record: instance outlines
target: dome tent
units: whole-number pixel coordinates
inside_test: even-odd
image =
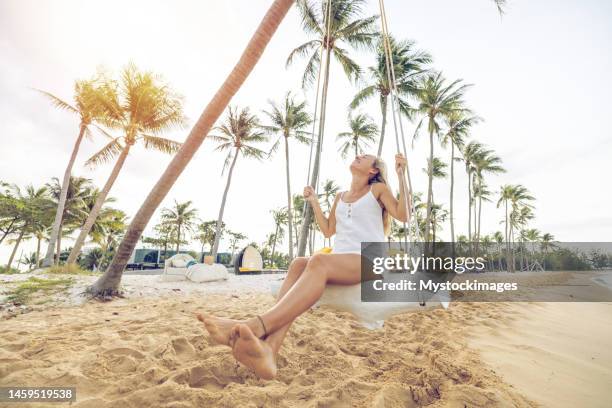
[[[240,274],[249,273],[258,273],[262,272],[263,268],[263,260],[261,255],[259,251],[253,246],[249,245],[240,251],[237,255],[234,262],[234,270],[236,275]]]

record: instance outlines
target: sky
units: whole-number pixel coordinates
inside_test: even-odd
[[[396,38],[415,40],[417,47],[433,54],[433,67],[450,80],[461,79],[473,85],[466,95],[466,104],[485,120],[473,129],[472,137],[498,153],[507,172],[487,179],[491,190],[497,192],[502,184],[522,184],[536,196],[534,228],[551,233],[559,241],[609,241],[612,236],[611,191],[610,186],[612,147],[609,119],[612,108],[612,48],[612,3],[604,0],[511,0],[502,19],[492,2],[485,0],[386,0],[389,29]],[[63,174],[78,128],[78,118],[54,108],[32,88],[45,90],[70,101],[75,80],[91,77],[99,66],[116,73],[129,62],[161,75],[184,99],[188,128],[169,131],[165,136],[183,142],[191,127],[234,65],[271,1],[267,0],[201,1],[100,1],[58,0],[50,3],[31,0],[1,0],[0,11],[0,180],[24,186],[31,183],[37,187]],[[238,159],[225,210],[225,221],[230,230],[245,233],[251,241],[262,242],[273,229],[271,210],[286,205],[284,155],[278,154],[265,162]],[[251,75],[230,104],[249,108],[258,115],[290,90],[314,108],[314,91],[299,88],[304,59],[285,69],[288,52],[310,38],[303,32],[296,8],[291,9]],[[168,207],[175,201],[192,200],[203,221],[217,218],[226,178],[220,174],[225,155],[214,151],[214,141],[206,140],[159,208]],[[336,134],[347,130],[348,105],[359,87],[349,82],[336,62],[332,62],[321,179],[334,179],[344,190],[350,186],[349,161],[339,158]],[[133,216],[169,162],[170,156],[134,147],[110,195],[116,198],[114,206]],[[104,145],[103,137],[97,135],[83,143],[73,175],[90,178],[101,187],[113,166],[85,167],[83,162]],[[409,150],[408,159],[415,191],[426,191],[427,137],[419,137]],[[308,147],[294,143],[291,147],[291,183],[293,192],[300,193],[307,180]],[[456,180],[456,233],[467,234],[467,180],[459,165]],[[495,202],[483,205],[483,233],[501,230],[502,210],[495,207]],[[449,180],[436,180],[433,187],[436,200],[447,206]],[[387,134],[383,157],[392,166],[394,151],[392,126]],[[349,51],[364,68],[373,64],[372,53]],[[380,123],[380,109],[375,101],[360,109]],[[370,0],[363,15],[378,14],[378,1]],[[436,155],[447,161],[450,153],[436,145]],[[7,258],[11,247],[1,245],[0,260]],[[147,236],[159,218],[159,210],[145,232]],[[23,245],[24,254],[34,249],[33,241]],[[398,180],[391,175],[391,188],[397,192]],[[406,122],[407,135],[412,135],[415,125]],[[200,248],[194,240],[190,248]]]

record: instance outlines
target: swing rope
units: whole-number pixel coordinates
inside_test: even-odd
[[[407,157],[407,152],[399,99],[397,89],[397,84],[392,56],[392,48],[391,46],[384,0],[379,0],[383,45],[385,56],[385,60],[387,71],[387,79],[389,83],[390,95],[397,153],[399,154],[403,152],[404,157]],[[410,215],[409,224],[403,223],[405,244],[408,252],[408,242],[412,242],[414,237],[413,230],[418,236],[418,225],[416,225],[416,220],[412,196],[412,185],[408,163],[402,178],[406,177],[407,181],[408,192],[406,192],[405,207],[406,213]],[[401,149],[399,141],[401,135]]]
[[[319,102],[321,82],[321,76],[323,63],[324,51],[330,44],[331,20],[331,0],[328,0],[326,10],[326,14],[324,23],[326,28],[324,36],[325,45],[322,40],[319,57],[319,68],[317,78],[316,93],[311,138],[309,158],[308,169],[306,184],[311,186],[315,189],[315,193],[318,198],[319,186],[318,180],[320,177],[320,172],[321,163],[320,159],[316,171],[316,179],[314,178],[315,170],[312,166],[313,154],[313,147],[315,144],[315,136],[317,117],[319,110]],[[322,151],[322,136],[320,133],[316,143],[317,145],[317,154],[319,159]],[[302,214],[306,213],[308,204],[304,199]],[[321,103],[321,110],[325,108]],[[314,239],[312,235],[307,239]],[[308,227],[303,224],[302,228]],[[323,112],[318,116],[322,116]]]

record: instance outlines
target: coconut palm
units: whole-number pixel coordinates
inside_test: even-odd
[[[36,188],[32,185],[28,185],[23,192],[16,184],[10,187],[13,190],[12,194],[18,202],[16,207],[19,212],[19,222],[18,235],[13,241],[14,246],[9,258],[6,269],[10,270],[13,261],[17,252],[18,247],[24,239],[28,239],[36,225],[47,217],[49,226],[52,215],[51,211],[53,207],[53,202],[50,198],[46,187]]]
[[[389,35],[389,41],[395,77],[396,93],[400,112],[410,118],[412,117],[412,111],[408,99],[416,94],[418,77],[426,71],[424,67],[432,61],[431,56],[426,52],[414,49],[415,45],[414,41],[398,41]],[[391,92],[387,62],[382,36],[377,43],[376,64],[368,68],[369,80],[365,85],[355,96],[350,105],[350,109],[355,109],[374,97],[378,96],[380,103],[382,118],[378,150],[378,157],[382,154],[387,118],[388,98]]]
[[[475,198],[477,192],[478,202],[478,211],[477,218],[475,217],[476,248],[478,251],[478,245],[480,238],[480,229],[482,205],[483,198],[489,197],[491,193],[486,188],[484,181],[485,174],[497,174],[504,173],[506,170],[501,165],[502,161],[500,157],[494,154],[494,151],[489,149],[481,149],[474,162],[474,175],[477,186],[475,189]]]
[[[125,232],[127,220],[127,216],[123,211],[105,206],[100,212],[100,214],[93,226],[90,233],[93,242],[99,245],[102,251],[106,253],[116,247],[118,240],[122,235]]]
[[[365,147],[369,146],[371,142],[375,142],[378,134],[378,129],[370,117],[364,114],[359,114],[353,117],[349,112],[348,120],[350,129],[350,131],[338,133],[337,140],[344,140],[339,150],[341,154],[342,158],[346,158],[349,152],[352,150],[356,156],[363,153]]]
[[[108,194],[116,180],[132,147],[137,143],[141,143],[145,149],[155,150],[168,154],[176,153],[182,144],[175,141],[159,136],[163,132],[174,127],[183,125],[185,121],[183,114],[181,97],[177,95],[164,83],[157,76],[150,72],[141,72],[131,63],[123,69],[120,83],[114,82],[108,82],[106,86],[109,97],[104,100],[107,114],[103,123],[108,127],[120,131],[122,135],[112,138],[110,142],[85,163],[93,167],[110,161],[116,158],[114,166],[77,238],[66,263],[74,263],[101,209]]]
[[[286,178],[287,200],[288,224],[289,242],[289,258],[293,260],[293,231],[291,187],[290,180],[290,168],[289,139],[293,138],[299,142],[306,144],[311,143],[307,133],[304,129],[312,122],[311,116],[306,112],[306,102],[297,103],[288,91],[285,97],[284,103],[280,106],[276,105],[274,102],[270,102],[271,110],[263,112],[269,117],[270,124],[263,127],[266,131],[279,136],[272,148],[271,152],[275,151],[280,143],[281,139],[284,139],[285,155]]]
[[[308,0],[301,0],[296,3],[302,19],[302,25],[305,32],[314,38],[292,50],[288,57],[287,66],[291,65],[297,57],[307,57],[308,61],[302,79],[302,86],[305,87],[313,83],[318,72],[323,69],[320,76],[323,80],[321,94],[318,135],[312,173],[310,177],[310,185],[314,188],[318,183],[320,157],[325,125],[326,102],[330,77],[330,63],[333,56],[349,78],[356,81],[361,75],[361,68],[349,55],[347,48],[355,48],[368,49],[372,48],[378,35],[375,28],[377,16],[361,18],[366,0],[320,0],[320,8]],[[306,205],[303,225],[298,245],[298,256],[303,256],[305,252],[313,215],[311,207]]]
[[[271,262],[274,262],[274,257],[275,253],[276,245],[279,240],[279,235],[282,242],[282,237],[284,234],[283,225],[287,224],[288,220],[288,213],[285,208],[279,210],[273,210],[271,211],[274,221],[275,227],[275,231],[272,237],[272,241]]]
[[[73,166],[79,151],[82,140],[85,135],[91,136],[90,126],[98,127],[103,133],[107,133],[97,126],[96,122],[104,121],[106,116],[106,110],[103,108],[102,101],[108,97],[108,89],[104,84],[104,79],[102,75],[90,80],[80,80],[75,82],[74,89],[73,104],[69,103],[54,95],[45,91],[39,91],[56,107],[74,114],[79,117],[79,131],[66,167],[58,198],[58,203],[46,253],[42,266],[47,267],[53,265],[53,255],[56,242],[62,236],[61,229],[62,217],[64,213],[64,208],[68,193],[69,184]]]
[[[535,199],[523,185],[503,185],[500,190],[499,198],[497,204],[498,209],[503,203],[505,214],[504,220],[505,230],[506,254],[508,269],[513,272],[514,266],[513,258],[511,254],[511,248],[510,243],[513,236],[513,229],[519,216],[521,207],[528,208],[533,206],[529,203]]]
[[[464,92],[471,85],[463,84],[461,80],[456,80],[448,84],[441,73],[430,73],[422,78],[419,82],[417,94],[418,104],[416,111],[421,117],[415,132],[415,137],[417,136],[422,125],[425,120],[427,121],[427,131],[429,135],[429,161],[427,204],[425,238],[428,243],[430,236],[431,211],[432,205],[433,175],[434,141],[434,135],[440,136],[441,122],[443,118],[448,117],[455,112],[465,112],[463,100]]]
[[[449,210],[449,215],[451,242],[453,246],[455,241],[454,218],[454,163],[458,159],[455,154],[455,149],[462,151],[465,144],[465,140],[469,135],[470,129],[481,120],[478,116],[472,115],[470,111],[466,109],[462,111],[452,111],[445,119],[447,128],[442,138],[442,147],[450,146],[451,153],[450,162],[450,187]]]
[[[90,178],[74,177],[70,177],[63,201],[62,209],[59,225],[57,226],[59,233],[56,239],[55,258],[58,263],[61,250],[62,238],[71,234],[78,228],[82,226],[88,215],[98,194],[98,190],[93,185]],[[60,184],[59,179],[54,177],[51,182],[46,184],[46,186],[53,200],[59,205],[64,186]]]
[[[212,250],[212,257],[216,257],[222,232],[223,215],[235,165],[238,158],[241,153],[246,158],[254,158],[258,160],[262,160],[266,157],[266,153],[252,144],[266,142],[268,138],[260,125],[259,120],[256,115],[250,113],[250,109],[246,108],[239,110],[237,106],[233,108],[229,107],[228,114],[225,123],[215,128],[219,135],[209,135],[209,138],[219,143],[215,150],[220,151],[229,151],[223,166],[223,172],[229,166],[228,176],[226,186],[224,191],[217,221],[215,239]]]
[[[472,141],[463,146],[462,153],[468,183],[468,237],[471,243],[473,241],[474,237],[472,233],[472,207],[474,203],[473,190],[473,184],[474,174],[476,170],[476,162],[479,158],[484,147],[480,142]]]
[[[240,59],[205,109],[193,127],[183,146],[175,156],[146,199],[141,206],[129,227],[111,263],[104,275],[88,290],[96,296],[113,294],[117,293],[123,271],[143,231],[159,205],[200,146],[210,130],[258,62],[264,50],[293,3],[293,0],[274,0],[242,54]]]
[[[340,188],[332,179],[327,179],[322,185],[322,191],[321,196],[323,200],[323,204],[325,204],[325,211],[329,212],[331,209],[334,200]],[[329,239],[329,246],[331,246],[331,238],[327,238]],[[326,245],[325,238],[324,239],[324,245]]]
[[[180,234],[183,233],[192,232],[194,228],[197,216],[197,209],[192,208],[192,201],[188,201],[180,203],[175,200],[173,207],[162,209],[162,220],[167,223],[173,226],[173,228],[176,234],[176,252],[179,253],[180,248],[181,238],[185,238]]]

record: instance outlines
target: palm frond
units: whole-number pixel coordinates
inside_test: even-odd
[[[179,150],[183,143],[178,142],[165,138],[151,135],[147,135],[143,134],[142,137],[144,144],[145,149],[154,149],[159,151],[163,153],[170,154],[175,153]]]
[[[39,92],[49,99],[52,104],[56,107],[60,109],[66,110],[72,113],[79,114],[79,113],[78,109],[54,95],[46,91],[34,88],[37,92]]]
[[[117,138],[112,140],[99,151],[87,160],[85,164],[87,166],[94,167],[99,165],[111,161],[115,157],[123,150],[123,146],[119,140],[121,138]]]
[[[321,40],[311,40],[297,47],[291,51],[286,61],[286,66],[287,68],[293,63],[296,58],[302,58],[306,56],[309,52],[313,52],[318,53],[318,49],[321,44]]]

